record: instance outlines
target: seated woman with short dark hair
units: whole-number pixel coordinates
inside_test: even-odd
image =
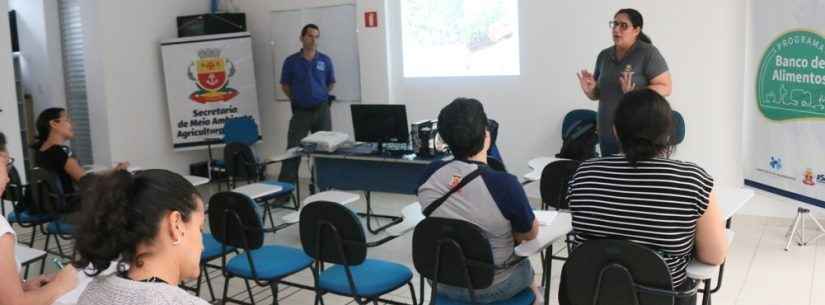
[[[648,88],[627,93],[621,100],[615,113],[615,131],[621,144],[623,154],[589,160],[582,163],[570,182],[569,201],[576,244],[593,239],[614,239],[627,240],[651,248],[662,256],[670,269],[674,287],[680,290],[686,290],[694,286],[693,281],[687,278],[686,267],[694,258],[708,264],[717,265],[722,263],[727,253],[727,245],[721,213],[713,192],[714,180],[704,169],[693,163],[669,159],[674,148],[671,138],[673,134],[672,110],[663,96]],[[559,295],[561,304],[567,304],[563,293]]]

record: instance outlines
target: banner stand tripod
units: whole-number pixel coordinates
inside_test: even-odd
[[[801,207],[798,207],[796,216],[793,223],[786,234],[788,240],[786,244],[785,251],[788,251],[790,245],[793,240],[795,235],[797,235],[797,245],[802,246],[806,246],[810,243],[815,241],[821,237],[825,236],[825,229],[822,225],[816,218],[812,216],[809,209]],[[820,231],[818,235],[810,240],[806,240],[805,235],[805,226],[806,218],[811,220],[816,224]],[[801,221],[801,227],[799,226]]]

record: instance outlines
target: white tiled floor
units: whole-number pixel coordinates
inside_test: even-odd
[[[719,305],[786,305],[825,304],[825,238],[805,247],[792,246],[789,252],[784,251],[785,235],[791,219],[739,215],[734,218],[733,225],[736,235],[729,254],[721,290],[713,296],[713,303]],[[411,233],[369,250],[369,257],[390,260],[404,264],[414,270],[410,253]],[[401,208],[415,200],[414,196],[379,194],[372,196],[375,209],[383,213],[399,213]],[[282,285],[279,294],[280,304],[313,304],[314,294],[308,291]],[[300,247],[297,225],[267,236],[267,243],[276,243]],[[557,304],[555,299],[561,266],[560,261],[553,264],[551,292],[551,304]],[[258,304],[270,304],[272,296],[268,287],[253,288]],[[243,282],[237,279],[230,282],[230,295],[247,298]],[[392,293],[386,298],[407,303],[411,302],[408,289],[404,287]],[[325,304],[332,305],[353,303],[351,299],[328,295],[324,297]],[[304,284],[312,284],[311,273],[304,271],[288,279]],[[219,297],[225,281],[219,275],[213,282]],[[532,258],[535,270],[540,271],[538,258]],[[808,236],[814,235],[813,224],[809,223]],[[353,206],[362,210],[365,204],[363,200]],[[418,290],[419,282],[416,276],[412,282]],[[383,236],[379,235],[367,237],[374,240]],[[202,297],[209,298],[204,287]],[[21,233],[26,232],[23,237],[30,231],[17,230]],[[35,264],[33,272],[40,267]],[[210,272],[215,276],[219,272]]]

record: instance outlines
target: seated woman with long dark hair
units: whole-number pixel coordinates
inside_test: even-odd
[[[56,174],[61,181],[64,193],[73,193],[75,190],[75,183],[79,182],[81,178],[86,172],[81,166],[71,149],[65,144],[74,138],[74,131],[72,123],[65,109],[61,108],[49,108],[42,111],[38,116],[36,122],[37,136],[37,140],[31,147],[35,152],[35,163],[36,165]],[[128,163],[123,162],[116,165],[114,169],[127,169]]]
[[[165,170],[142,170],[133,175],[123,169],[94,176],[89,183],[95,191],[84,195],[82,217],[76,237],[75,246],[80,258],[74,265],[79,268],[87,268],[90,264],[95,271],[90,275],[95,277],[80,297],[78,305],[101,305],[105,304],[136,305],[208,304],[205,300],[192,296],[177,286],[183,281],[198,278],[200,258],[203,247],[201,232],[205,217],[204,203],[192,184],[179,175]],[[100,274],[115,261],[118,271],[107,276]]]
[[[615,131],[621,145],[622,154],[589,160],[581,164],[570,183],[569,201],[576,244],[593,239],[614,239],[627,240],[650,248],[662,255],[670,270],[674,286],[681,290],[686,290],[694,286],[694,282],[686,277],[687,264],[694,259],[713,265],[721,264],[726,256],[728,246],[725,238],[722,216],[713,191],[714,180],[704,169],[693,163],[669,159],[674,148],[672,139],[673,129],[672,110],[664,97],[649,88],[629,92],[622,98],[615,113]],[[566,304],[564,293],[567,289],[561,288],[560,304]]]

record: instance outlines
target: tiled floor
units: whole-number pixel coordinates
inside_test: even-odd
[[[723,286],[719,292],[713,295],[713,303],[719,305],[784,305],[825,304],[825,238],[805,247],[792,246],[789,252],[784,251],[786,239],[785,234],[791,221],[787,219],[740,215],[734,218],[733,227],[736,235],[730,251],[724,274]],[[414,270],[410,253],[411,233],[369,250],[369,257],[390,260],[404,264]],[[413,196],[382,194],[373,194],[374,205],[378,212],[396,213],[407,204],[416,200]],[[313,304],[315,295],[309,291],[282,285],[279,291],[279,304]],[[297,225],[267,236],[267,242],[300,247]],[[272,295],[268,287],[253,287],[253,293],[257,304],[268,304],[272,302]],[[229,294],[244,299],[248,298],[243,280],[235,279],[230,282]],[[556,262],[553,266],[551,293],[551,304],[556,304],[555,297],[562,263]],[[387,298],[396,301],[411,303],[409,290],[405,287],[391,293]],[[323,298],[326,305],[354,304],[351,299],[329,295]],[[312,284],[312,276],[307,270],[292,276],[289,280],[308,285]],[[220,296],[224,282],[218,271],[211,271],[216,294]],[[27,238],[29,230],[19,230],[21,239]],[[537,257],[532,259],[535,270],[540,271]],[[808,236],[814,235],[813,224],[809,223]],[[360,209],[365,206],[362,201],[352,206]],[[208,293],[204,285],[202,296],[208,299]],[[416,276],[413,282],[418,290],[419,281]],[[383,236],[367,236],[372,240]],[[43,247],[41,239],[35,247]],[[46,271],[53,269],[50,263]],[[38,270],[39,266],[35,265],[33,270]]]

